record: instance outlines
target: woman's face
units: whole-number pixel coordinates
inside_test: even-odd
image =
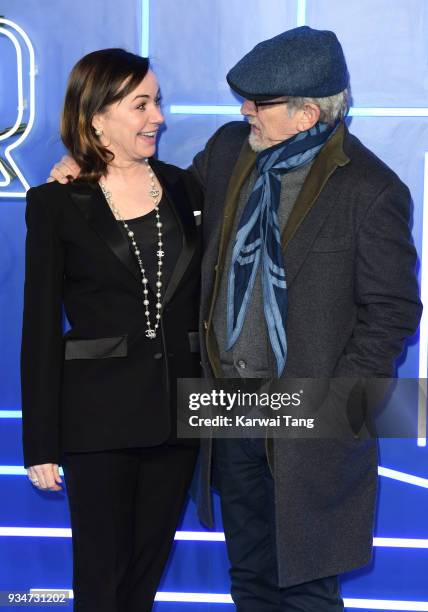
[[[107,107],[104,112],[95,115],[92,122],[93,128],[103,130],[99,141],[115,154],[114,165],[118,165],[139,161],[143,158],[153,156],[156,148],[157,131],[164,120],[160,107],[160,95],[159,88],[155,74],[150,69],[145,77],[135,89],[120,101]]]

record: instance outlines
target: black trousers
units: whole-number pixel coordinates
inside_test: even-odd
[[[80,612],[149,612],[152,608],[155,595],[169,554],[193,472],[198,449],[190,446],[161,445],[156,447],[98,452],[65,454],[63,466],[69,501],[73,539],[73,572],[74,610]]]
[[[217,439],[214,445],[214,478],[220,494],[223,524],[230,563],[231,593],[238,612],[340,612],[344,610],[336,575],[286,588],[279,587],[276,548],[274,496],[274,483],[267,460],[264,439]]]

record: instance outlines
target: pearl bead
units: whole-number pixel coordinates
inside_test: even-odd
[[[129,231],[128,234],[128,236],[133,237],[134,236],[134,232],[133,231]]]
[[[158,302],[157,304],[156,302],[156,308],[159,309],[160,309],[162,305],[160,305],[162,304]]]
[[[159,281],[157,281],[156,284],[157,287],[161,287],[162,285],[163,284]]]
[[[149,301],[148,300],[144,300],[143,303],[143,304],[147,306],[148,304],[149,306]]]

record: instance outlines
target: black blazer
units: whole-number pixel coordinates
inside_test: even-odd
[[[174,415],[177,377],[199,377],[200,359],[197,340],[201,252],[199,231],[193,211],[201,209],[201,192],[197,184],[183,170],[151,159],[151,165],[173,206],[183,237],[182,249],[165,291],[160,332],[156,339],[147,339],[140,271],[131,250],[98,185],[49,183],[30,189],[27,195],[26,221],[27,225],[25,290],[21,362],[24,455],[25,466],[50,462],[61,463],[61,452],[99,450],[156,445],[168,440],[175,430]],[[71,328],[63,337],[63,305]],[[151,304],[155,304],[152,290]]]

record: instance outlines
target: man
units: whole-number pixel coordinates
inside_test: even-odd
[[[390,377],[406,338],[415,332],[421,314],[415,270],[416,257],[409,230],[410,193],[396,175],[349,133],[343,121],[348,109],[349,76],[340,44],[333,33],[300,27],[258,44],[226,75],[230,87],[245,100],[240,110],[249,122],[233,122],[220,128],[192,164],[205,189],[204,230],[205,255],[202,272],[201,332],[206,340],[202,345],[202,363],[208,377]],[[224,527],[231,566],[232,595],[239,612],[299,611],[316,612],[343,610],[336,575],[368,564],[371,554],[377,478],[377,448],[374,440],[273,440],[266,449],[264,440],[218,440],[214,442],[213,473],[220,494]],[[211,525],[207,478],[202,480],[200,503],[201,517]],[[210,474],[211,447],[202,445],[202,475]],[[275,287],[274,297],[265,287]],[[270,248],[261,250],[265,240]]]
[[[416,330],[421,312],[415,273],[416,256],[409,229],[410,197],[408,189],[390,169],[348,132],[343,120],[348,109],[348,73],[340,44],[333,33],[302,26],[259,44],[226,75],[230,87],[244,99],[241,111],[249,121],[228,123],[218,130],[195,159],[192,169],[204,187],[206,200],[203,225],[205,250],[202,274],[201,314],[202,362],[207,377],[279,378],[388,377],[394,374],[394,364],[407,338]],[[210,471],[221,496],[222,514],[231,569],[232,596],[239,612],[318,612],[343,610],[337,575],[365,565],[370,561],[377,481],[377,443],[353,438],[346,440],[216,440],[214,444],[203,443],[199,505],[201,519],[211,526]]]

